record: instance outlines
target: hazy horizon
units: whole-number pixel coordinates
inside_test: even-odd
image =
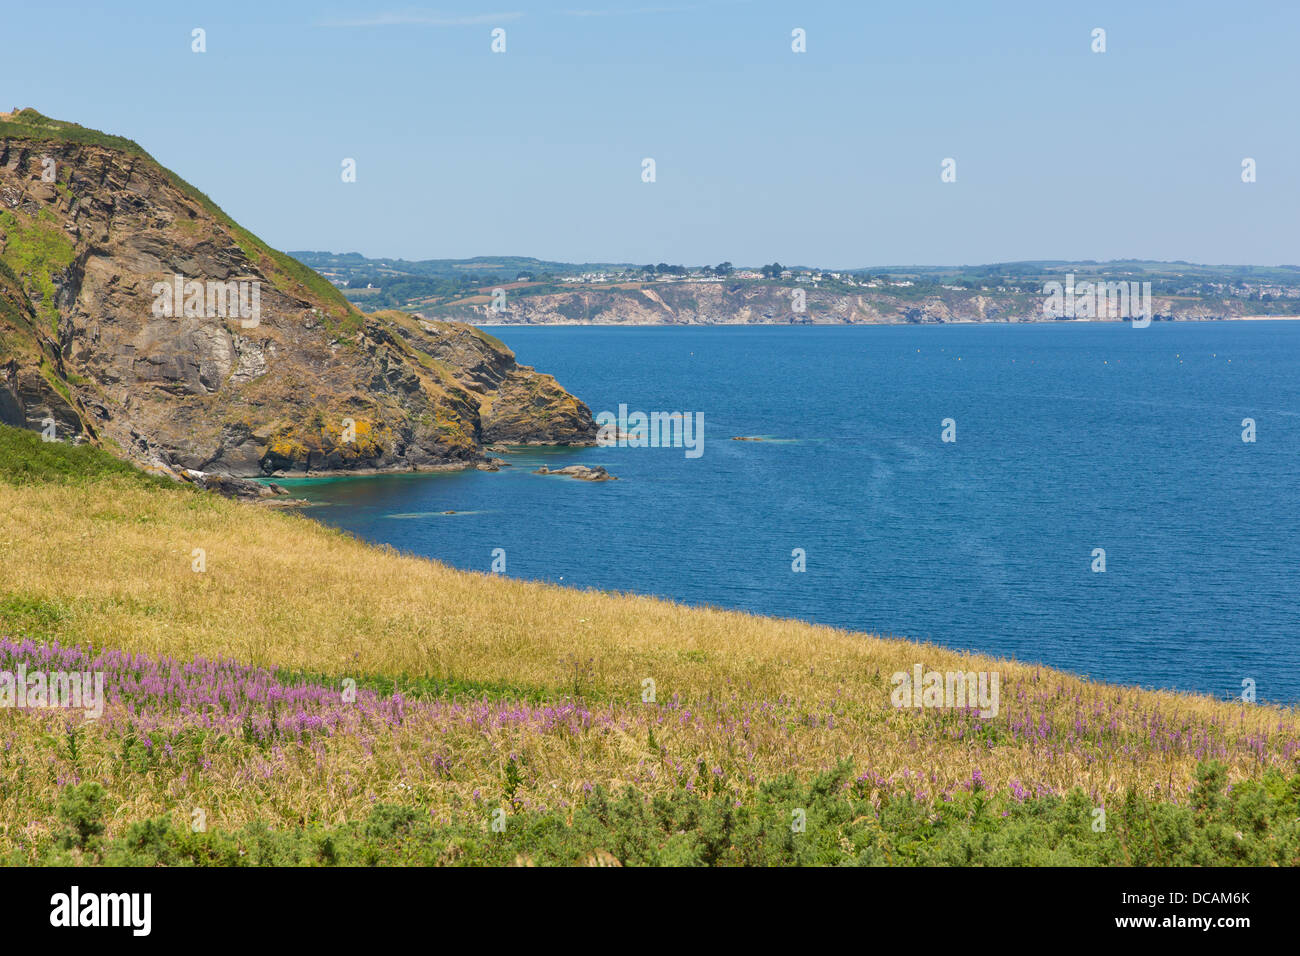
[[[981,262],[913,263],[873,264],[857,266],[825,266],[819,263],[803,262],[782,263],[789,269],[814,268],[844,272],[889,271],[916,269],[932,270],[986,268],[997,266],[1035,266],[1110,265],[1127,263],[1212,268],[1267,268],[1300,269],[1298,263],[1224,262],[1204,262],[1136,257],[1113,259],[1065,259],[1048,257],[1042,258]],[[567,265],[623,265],[642,266],[646,262],[603,258],[577,260],[513,253],[482,254],[471,256],[444,256],[415,259],[407,256],[372,255],[353,250],[304,249],[282,249],[290,255],[304,254],[357,255],[372,261],[436,262],[464,262],[482,259],[529,259],[544,263],[561,263]],[[674,265],[699,266],[714,266],[728,261],[736,268],[758,268],[766,262],[743,262],[721,256],[698,261],[659,259]]]

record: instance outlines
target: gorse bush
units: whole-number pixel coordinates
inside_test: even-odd
[[[88,782],[74,786],[68,786],[62,793],[58,809],[59,818],[65,825],[65,829],[58,839],[58,846],[62,849],[76,849],[82,851],[95,850],[105,829],[103,818],[106,808],[106,795],[103,786],[97,782]]]
[[[522,812],[510,814],[503,832],[493,832],[489,822],[494,807],[485,802],[474,809],[478,818],[438,825],[419,807],[380,803],[364,820],[337,826],[314,824],[276,831],[257,821],[235,832],[194,832],[162,817],[133,823],[117,839],[98,841],[106,796],[96,783],[67,788],[59,808],[69,832],[41,847],[35,859],[13,853],[7,863],[99,863],[130,866],[179,865],[654,865],[658,866],[785,865],[1178,865],[1300,865],[1300,777],[1269,771],[1259,780],[1228,786],[1223,765],[1211,762],[1199,767],[1197,789],[1189,803],[1154,802],[1133,791],[1107,810],[1103,829],[1092,800],[1077,788],[1065,796],[1023,799],[976,789],[939,804],[924,803],[907,794],[884,795],[855,780],[847,762],[803,785],[788,776],[762,786],[748,804],[684,789],[650,798],[630,787],[617,796],[597,787],[571,814]]]

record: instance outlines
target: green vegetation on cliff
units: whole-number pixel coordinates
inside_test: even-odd
[[[0,138],[27,139],[37,142],[72,143],[105,147],[140,158],[158,167],[182,192],[201,205],[203,209],[232,232],[245,254],[254,261],[262,260],[268,273],[286,294],[301,294],[305,290],[329,307],[328,312],[341,331],[355,333],[360,326],[357,310],[331,284],[312,269],[290,256],[272,248],[232,219],[204,193],[173,172],[160,165],[135,141],[44,116],[34,109],[26,108],[0,119]]]
[[[74,259],[74,243],[69,239],[52,213],[43,209],[35,218],[24,222],[10,212],[0,210],[0,233],[5,239],[2,261],[11,274],[27,278],[36,293],[33,299],[37,306],[39,314],[57,338],[59,319],[53,276],[68,267]]]
[[[192,486],[177,484],[169,479],[144,473],[134,466],[91,445],[76,445],[62,441],[46,442],[39,433],[0,425],[0,481],[15,485],[26,485],[43,483],[84,484],[111,478],[146,487],[188,489]]]

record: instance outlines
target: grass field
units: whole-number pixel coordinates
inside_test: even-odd
[[[42,443],[37,435],[0,427],[0,670],[104,672],[107,703],[96,721],[75,710],[0,708],[0,849],[12,862],[593,863],[1300,863],[1300,741],[1295,710],[1100,684],[1044,668],[794,622],[468,573],[358,541],[299,515],[242,504],[142,476],[96,450]],[[892,673],[925,670],[998,671],[1002,698],[996,718],[966,708],[903,710],[891,704]]]

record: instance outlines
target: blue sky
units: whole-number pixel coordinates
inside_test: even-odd
[[[7,4],[0,72],[0,109],[22,106],[133,138],[274,246],[416,259],[506,254],[579,261],[786,263],[842,267],[909,263],[952,264],[1045,258],[1150,258],[1261,264],[1300,263],[1300,134],[1295,99],[1300,83],[1300,4],[1285,2],[788,3],[738,0],[497,0],[421,6],[361,2],[54,3]],[[957,159],[957,182],[940,182],[940,163]],[[1256,159],[1258,182],[1240,181],[1244,157]],[[207,53],[190,52],[194,27],[206,30]],[[357,160],[357,182],[341,182],[342,159]],[[791,52],[791,30],[806,30],[807,53]],[[506,53],[490,52],[494,27],[506,30]],[[1095,27],[1107,30],[1105,54],[1089,49]],[[657,182],[641,182],[644,157],[656,159]]]

